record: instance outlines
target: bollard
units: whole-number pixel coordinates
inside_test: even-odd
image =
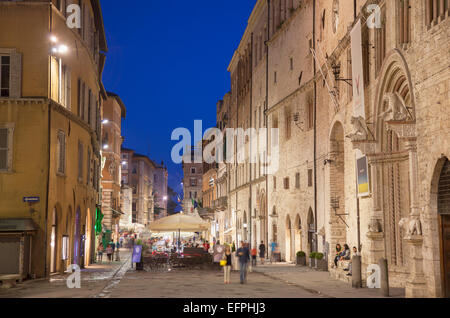
[[[351,263],[352,269],[352,287],[355,288],[361,288],[362,286],[362,282],[361,263],[361,256],[353,256],[352,261],[352,265]]]
[[[388,267],[387,260],[383,258],[382,257],[379,261],[380,273],[380,277],[381,279],[380,284],[381,290],[380,288],[381,294],[385,297],[389,297],[389,284],[388,271]]]

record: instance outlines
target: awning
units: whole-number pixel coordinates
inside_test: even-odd
[[[0,219],[0,232],[32,232],[37,231],[38,227],[35,222],[31,219]]]

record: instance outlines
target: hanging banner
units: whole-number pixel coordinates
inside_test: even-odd
[[[358,118],[366,119],[365,112],[364,75],[362,53],[362,35],[361,22],[359,19],[351,32],[352,73],[353,91],[353,105],[354,103],[353,117]],[[358,197],[368,196],[370,194],[369,187],[369,180],[367,158],[358,148],[355,150],[356,162]]]
[[[362,50],[362,37],[361,22],[359,19],[355,26],[351,32],[351,43],[352,65],[353,98],[354,109],[353,116],[356,117],[363,117],[365,120],[364,85],[363,67]]]

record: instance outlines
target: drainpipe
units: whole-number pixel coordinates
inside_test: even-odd
[[[314,117],[313,115],[314,121],[314,162],[313,160],[314,170],[314,201],[315,235],[314,233],[315,239],[315,252],[319,251],[318,250],[318,237],[317,233],[318,231],[317,208],[317,148],[317,93],[316,74],[317,68],[316,64],[316,60],[314,58],[314,68],[313,72],[314,76]],[[316,49],[316,0],[313,0],[313,46],[314,52]]]
[[[268,87],[269,83],[269,48],[268,43],[270,36],[270,14],[271,4],[270,0],[267,0],[268,5],[267,26],[267,33],[266,52],[266,95],[264,116],[266,125],[265,124],[266,132],[266,145],[265,164],[267,165],[268,160],[267,161],[268,155],[269,142],[268,133],[268,117],[267,117],[269,89]],[[266,224],[265,242],[266,244],[266,257],[269,258],[269,243],[268,230],[269,226],[268,213],[268,194],[269,196],[268,187],[268,183],[267,166],[264,170],[266,181],[266,206],[265,217],[264,221]]]
[[[51,108],[52,78],[51,80],[52,72],[52,59],[50,55],[49,76],[49,92],[48,115],[48,161],[47,182],[46,201],[45,214],[45,224],[44,253],[44,277],[47,277],[48,273],[47,266],[47,255],[48,247],[47,245],[48,241],[47,237],[48,227],[47,222],[48,224],[49,200],[49,194],[50,186],[49,188],[50,178],[50,169],[51,147]],[[53,30],[52,17],[52,4],[50,1],[49,6],[50,32],[51,34]]]
[[[249,245],[252,249],[252,169],[252,142],[253,142],[252,138],[252,134],[250,134],[250,145],[249,147],[250,161],[249,165],[250,169],[249,178],[250,185],[249,190],[250,194],[249,203],[249,217],[247,227],[249,235]],[[251,37],[251,48],[250,53],[251,51],[250,62],[250,126],[252,126],[252,114],[253,90],[252,92],[253,86],[253,43],[254,35],[252,32]]]

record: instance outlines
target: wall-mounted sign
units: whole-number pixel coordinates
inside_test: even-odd
[[[35,203],[40,202],[40,197],[23,197],[23,202],[28,203]]]
[[[364,197],[369,195],[370,194],[369,189],[369,182],[368,165],[367,158],[366,156],[362,156],[358,158],[357,159],[357,176],[358,192],[358,196],[360,197]]]

